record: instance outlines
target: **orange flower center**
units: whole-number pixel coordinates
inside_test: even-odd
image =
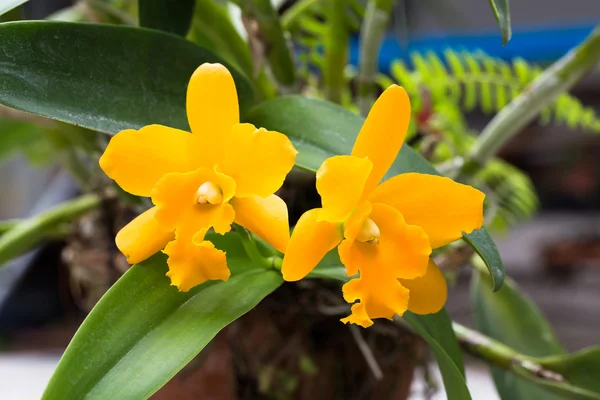
[[[195,194],[196,202],[199,204],[212,204],[214,205],[223,203],[223,192],[220,186],[211,181],[207,181],[202,184],[198,189]]]
[[[380,230],[376,223],[370,218],[366,218],[364,221],[362,226],[356,237],[356,240],[363,243],[378,244],[380,240]]]

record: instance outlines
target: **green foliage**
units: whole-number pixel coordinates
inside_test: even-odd
[[[0,103],[25,111],[92,129],[113,134],[123,129],[137,128],[155,123],[183,129],[188,128],[185,110],[185,94],[188,81],[194,70],[203,62],[220,62],[226,64],[220,57],[181,38],[162,32],[123,26],[35,21],[5,23],[0,25],[0,34],[5,40],[0,62],[7,64],[0,72]],[[230,67],[236,83],[242,111],[252,101],[253,93],[250,84],[242,74]],[[32,42],[47,51],[31,51]],[[103,62],[97,62],[100,54]]]
[[[282,283],[281,275],[273,269],[264,269],[254,266],[245,254],[237,234],[231,233],[225,236],[215,235],[209,239],[219,248],[227,251],[228,261],[233,276],[227,281],[210,281],[184,293],[178,292],[165,275],[167,268],[165,255],[159,254],[133,267],[107,292],[82,324],[63,356],[43,396],[43,400],[108,399],[113,398],[137,400],[149,397],[197,355],[221,329],[251,309]]]
[[[491,6],[494,13],[496,19],[499,25],[501,33],[503,45],[506,45],[511,38],[512,34],[511,25],[511,21],[509,7],[509,0],[489,0]]]
[[[469,391],[466,384],[465,375],[461,351],[452,328],[452,323],[445,309],[440,310],[437,314],[419,315],[408,312],[403,316],[404,320],[427,342],[436,358],[441,372],[448,400],[470,400],[471,398]]]
[[[139,16],[139,22],[140,26],[164,31],[183,36],[187,34],[190,27],[195,4],[195,0],[180,0],[176,1],[168,0],[138,0]]]
[[[504,266],[497,248],[492,240],[486,230],[482,228],[483,229],[475,230],[469,234],[463,233],[463,238],[477,253],[488,268],[491,278],[493,291],[497,291],[503,286],[505,275]]]
[[[348,59],[348,41],[351,34],[359,31],[362,17],[365,11],[364,4],[358,0],[339,1],[317,1],[304,8],[298,13],[286,25],[296,46],[298,63],[298,75],[310,84],[311,94],[320,97],[325,97],[348,107],[354,107],[349,81],[356,74],[347,67]]]
[[[411,55],[412,70],[402,61],[395,61],[391,67],[391,76],[413,96],[420,96],[430,92],[433,104],[450,101],[460,105],[463,110],[470,111],[477,107],[486,114],[496,113],[514,98],[527,89],[528,85],[542,72],[542,68],[528,63],[519,57],[510,64],[500,59],[491,57],[480,51],[474,53],[446,50],[443,60],[434,53],[421,54],[415,53]],[[542,123],[556,122],[566,124],[569,128],[600,132],[600,119],[592,108],[584,106],[574,97],[566,93],[558,97],[555,103],[543,112],[540,119]]]
[[[559,354],[564,354],[564,350],[556,338],[549,324],[540,311],[531,301],[521,293],[518,287],[511,279],[507,279],[503,288],[496,293],[491,293],[489,287],[491,283],[486,273],[475,270],[471,283],[471,300],[474,307],[476,326],[484,334],[505,344],[526,355],[533,356],[547,356]],[[497,367],[492,367],[492,373],[498,392],[503,400],[518,400],[543,399],[553,400],[559,398],[534,384],[517,377]]]
[[[507,231],[512,224],[529,219],[534,215],[539,206],[539,201],[532,182],[530,178],[516,167],[500,159],[496,158],[491,161],[474,176],[475,184],[487,193],[489,206],[488,211],[491,217],[490,227],[499,231]]]

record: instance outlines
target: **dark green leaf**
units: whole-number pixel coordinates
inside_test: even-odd
[[[478,254],[484,262],[488,269],[492,280],[492,289],[494,292],[499,290],[503,286],[505,275],[504,266],[496,245],[490,237],[485,228],[475,230],[469,234],[463,234],[463,238]]]
[[[501,33],[503,45],[506,45],[511,38],[512,34],[511,25],[510,13],[509,8],[509,0],[489,0],[491,6],[494,13],[496,19],[499,25]]]
[[[429,345],[437,360],[443,379],[448,400],[456,400],[471,399],[470,393],[466,384],[462,354],[452,327],[452,323],[445,309],[443,309],[436,314],[424,315],[417,315],[410,312],[406,312],[403,317],[405,321],[409,323]]]
[[[194,70],[203,62],[223,62],[218,56],[187,41],[170,34],[133,27],[42,21],[0,23],[0,34],[3,44],[0,60],[0,103],[29,112],[96,130],[113,134],[123,129],[136,128],[155,123],[188,130],[185,106],[187,83]],[[239,73],[229,67],[235,79],[242,108],[252,101],[252,89],[246,79]]]
[[[216,245],[227,250],[232,276],[227,282],[211,281],[197,287],[186,293],[178,292],[165,275],[167,268],[165,255],[158,254],[148,260],[133,267],[106,293],[81,326],[63,356],[44,394],[43,399],[77,400],[84,399],[103,399],[138,400],[147,398],[164,384],[199,353],[221,329],[250,310],[282,283],[281,275],[277,271],[254,268],[248,262],[242,267],[242,255],[234,234],[230,234]]]
[[[511,279],[507,278],[502,288],[496,293],[490,292],[491,280],[487,273],[474,270],[471,285],[471,298],[474,309],[477,328],[484,334],[503,343],[525,355],[537,357],[563,354],[564,350],[556,338],[549,324],[534,303],[523,294]],[[492,373],[498,392],[503,400],[528,400],[535,399],[554,400],[560,398],[535,384],[498,368],[492,368]]]
[[[299,152],[296,162],[297,166],[312,171],[316,171],[325,159],[334,155],[345,154],[350,154],[353,144],[364,121],[362,117],[352,113],[344,108],[329,102],[298,96],[286,96],[265,102],[250,110],[246,119],[259,126],[285,133],[292,141]],[[406,144],[401,150],[396,160],[388,172],[387,177],[407,172],[418,172],[432,174],[438,174],[430,164]]]
[[[194,10],[195,0],[138,0],[139,14],[139,22],[140,26],[159,30],[183,36],[187,34],[190,27]]]

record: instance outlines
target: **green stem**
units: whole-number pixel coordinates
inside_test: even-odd
[[[301,15],[320,0],[299,0],[292,5],[281,17],[281,24],[283,29],[287,31],[291,28]]]
[[[346,81],[344,72],[348,59],[348,54],[349,32],[345,21],[346,15],[346,0],[330,0],[324,4],[326,12],[326,31],[324,41],[324,56],[323,73],[325,96],[330,101],[340,104],[342,100],[342,94]]]
[[[284,35],[278,14],[272,5],[270,0],[247,0],[239,3],[243,13],[257,22],[261,35],[261,37],[266,47],[266,56],[274,76],[280,83],[286,86],[292,86],[296,81],[296,75],[294,61],[292,55],[291,49]]]
[[[359,73],[357,78],[358,84],[358,104],[361,114],[365,116],[367,115],[374,101],[375,91],[375,78],[377,71],[379,49],[388,24],[394,3],[394,0],[370,0],[367,5],[365,15],[362,26],[360,40]]]
[[[69,221],[99,206],[101,202],[100,196],[89,194],[67,202],[63,203],[52,209],[37,215],[33,217],[22,220],[17,223],[0,238],[0,265],[11,259],[22,254],[37,244],[57,228],[65,222]]]
[[[469,353],[493,365],[511,372],[523,378],[542,384],[552,384],[556,382],[563,382],[565,379],[560,374],[545,367],[538,363],[535,358],[528,357],[521,354],[515,350],[499,342],[457,323],[453,322],[453,326],[457,339],[463,348]]]
[[[257,244],[251,232],[242,226],[234,223],[235,230],[238,232],[242,242],[244,248],[251,261],[257,265],[262,266],[266,268],[270,268],[273,266],[273,262],[263,256],[258,249]]]
[[[459,179],[464,180],[469,178],[495,155],[507,141],[513,137],[537,116],[539,112],[552,103],[559,96],[570,88],[592,69],[600,57],[600,25],[590,34],[584,42],[561,58],[537,77],[519,96],[514,99],[495,116],[485,128],[473,147],[469,156],[462,167]]]

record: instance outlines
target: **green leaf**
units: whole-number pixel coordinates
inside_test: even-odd
[[[11,10],[28,1],[29,0],[0,0],[0,15],[2,15]]]
[[[0,35],[3,39],[3,50],[0,55],[0,103],[35,114],[96,130],[113,134],[121,130],[131,128],[136,129],[149,124],[161,124],[182,129],[188,129],[185,107],[186,89],[190,77],[195,69],[204,62],[224,62],[214,54],[174,35],[140,28],[108,25],[71,23],[51,21],[26,21],[0,24]],[[252,89],[244,76],[229,67],[235,80],[242,109],[252,100]]]
[[[326,101],[298,96],[284,96],[260,104],[249,111],[246,117],[247,121],[263,127],[285,133],[291,140],[299,152],[296,161],[298,167],[315,172],[325,159],[332,156],[342,154],[350,154],[355,140],[364,121],[362,117],[351,112],[340,106]],[[388,177],[407,172],[418,172],[430,174],[438,174],[432,166],[406,144],[401,150],[396,160],[386,175]]]
[[[164,31],[182,36],[184,36],[188,33],[191,23],[194,10],[195,0],[138,0],[139,14],[139,22],[140,26]]]
[[[549,324],[534,303],[523,294],[511,279],[507,278],[502,288],[497,293],[492,293],[489,289],[491,281],[487,273],[475,270],[471,283],[471,299],[474,309],[477,328],[484,334],[503,343],[521,353],[525,355],[537,357],[564,354],[564,350],[556,338]],[[560,398],[533,383],[498,368],[492,368],[492,373],[498,392],[503,400],[528,400],[535,399],[554,400]]]
[[[189,35],[189,39],[200,46],[218,54],[230,63],[237,67],[248,76],[253,76],[253,72],[254,68],[252,55],[249,46],[246,42],[240,35],[227,10],[226,6],[212,0],[196,0],[196,7]]]
[[[497,248],[490,236],[485,228],[480,228],[482,229],[472,231],[470,234],[463,233],[463,238],[477,253],[488,269],[492,280],[492,289],[494,292],[499,290],[503,285],[505,277],[505,272],[503,263]]]
[[[239,238],[233,232],[216,245],[228,251],[228,262],[232,271],[232,277],[227,281],[211,281],[197,287],[186,293],[178,292],[165,275],[167,271],[166,257],[160,253],[145,261],[132,267],[103,297],[82,324],[63,356],[43,396],[44,400],[114,399],[127,400],[138,400],[147,398],[162,386],[199,353],[220,330],[250,310],[282,283],[281,275],[275,270],[253,268],[240,250]]]
[[[445,309],[443,309],[436,314],[424,315],[417,315],[410,312],[406,312],[403,317],[405,321],[409,323],[429,345],[437,360],[443,380],[448,400],[456,400],[471,399],[470,393],[466,384],[462,354],[452,327],[452,323]]]
[[[9,260],[22,254],[34,247],[63,224],[71,221],[75,218],[99,206],[101,200],[95,195],[88,194],[67,202],[61,204],[41,214],[20,221],[0,237],[0,267]]]
[[[506,45],[511,38],[512,34],[511,26],[511,22],[509,8],[509,0],[489,0],[491,6],[495,17],[499,25],[501,33],[503,45]]]
[[[299,152],[296,161],[298,167],[315,172],[326,158],[341,154],[350,154],[355,140],[364,121],[362,117],[352,113],[342,107],[325,101],[298,96],[285,96],[259,104],[249,111],[246,118],[255,125],[285,133],[291,140]],[[485,230],[485,228],[465,236],[465,240],[480,254],[493,274],[497,287],[501,286],[504,273],[504,267],[495,245]],[[437,171],[422,157],[409,146],[405,144],[384,179],[406,172],[415,172],[438,175]]]

